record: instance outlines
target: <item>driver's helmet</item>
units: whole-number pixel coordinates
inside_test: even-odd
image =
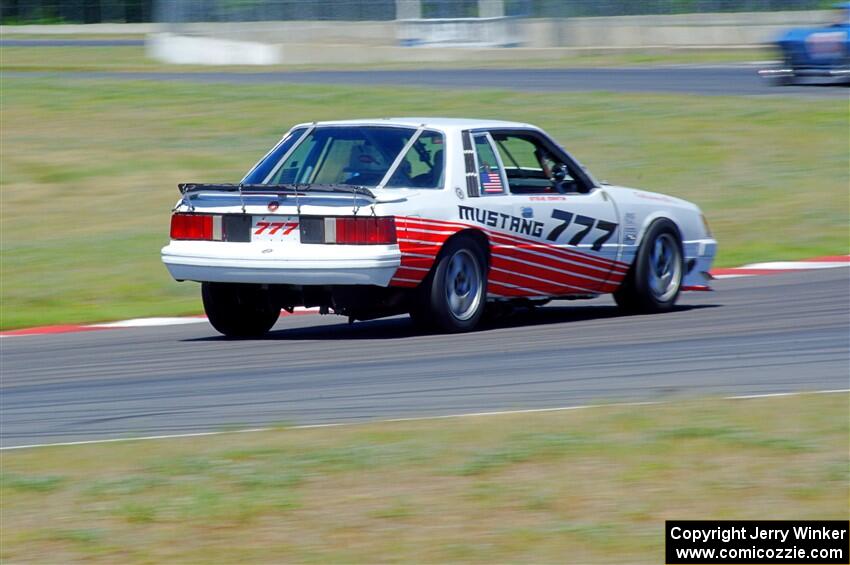
[[[389,166],[383,154],[368,140],[361,143],[354,144],[350,151],[348,166],[344,170],[344,183],[365,184],[377,184],[383,177]]]
[[[388,168],[384,158],[378,149],[368,140],[363,143],[354,145],[351,150],[349,164],[349,170],[363,173],[384,171]]]

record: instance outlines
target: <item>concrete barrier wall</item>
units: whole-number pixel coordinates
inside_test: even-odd
[[[498,17],[494,18],[419,19],[397,20],[396,36],[400,46],[452,47],[456,46],[477,47],[512,47],[521,46],[524,41],[521,19],[509,17]]]
[[[146,44],[147,55],[156,60],[172,64],[229,65],[274,65],[282,63],[284,59],[281,50],[281,45],[277,44],[189,35],[180,35],[164,33],[149,34]]]
[[[338,44],[349,44],[369,46],[380,45],[396,45],[396,21],[348,22],[312,21],[278,21],[274,22],[193,23],[164,26],[164,30],[170,33],[189,35],[202,35],[244,41],[251,41],[280,44],[295,43]]]
[[[622,47],[641,48],[670,46],[713,47],[754,46],[774,40],[783,30],[793,26],[821,24],[830,20],[831,15],[829,11],[801,12],[706,13],[657,16],[635,16],[584,18],[572,18],[561,20],[528,20],[527,46],[598,47]],[[536,38],[543,38],[547,45],[535,45]]]
[[[332,65],[337,66],[375,64],[401,64],[454,63],[461,61],[471,65],[478,63],[536,61],[558,60],[562,58],[584,53],[605,54],[629,52],[631,48],[526,47],[510,48],[442,46],[432,47],[369,46],[353,44],[332,44],[320,46],[314,43],[290,43],[273,45],[253,42],[239,42],[195,36],[185,36],[166,34],[155,34],[149,37],[147,45],[149,56],[163,62],[175,64],[212,65]]]

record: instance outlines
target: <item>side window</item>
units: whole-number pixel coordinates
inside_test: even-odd
[[[497,146],[509,177],[513,174],[518,174],[524,171],[531,173],[543,173],[540,161],[537,157],[539,150],[536,144],[530,140],[515,136],[509,135],[495,136]]]
[[[487,195],[504,194],[506,189],[497,155],[486,134],[479,134],[474,136],[474,143],[477,159],[479,181],[482,195]]]
[[[439,188],[443,187],[444,169],[444,138],[441,133],[434,131],[424,131],[409,149],[396,170],[385,186],[389,188],[407,187],[420,188]]]
[[[559,192],[579,192],[579,185],[567,166],[563,163],[532,135],[495,133],[493,136],[504,164],[510,190],[514,194],[541,194]]]
[[[543,194],[555,192],[570,192],[569,188],[576,183],[574,178],[570,175],[568,170],[537,140],[532,136],[497,133],[493,136],[505,166],[505,172],[508,178],[508,184],[512,194]]]

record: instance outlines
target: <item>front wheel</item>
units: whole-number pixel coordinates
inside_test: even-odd
[[[267,289],[263,289],[260,285],[203,282],[202,287],[202,296],[204,308],[211,325],[222,334],[229,337],[256,337],[265,334],[278,320],[280,313],[280,306],[275,303]]]
[[[680,292],[684,271],[682,245],[677,231],[673,223],[665,219],[660,219],[652,223],[647,231],[636,257],[624,281],[614,295],[615,300],[620,308],[627,312],[650,313],[668,311],[673,308]]]
[[[486,283],[487,279],[486,258],[480,247],[472,238],[460,237],[449,242],[442,251],[436,267],[420,287],[419,306],[410,314],[418,325],[452,333],[472,330],[477,326],[483,314],[486,300]]]

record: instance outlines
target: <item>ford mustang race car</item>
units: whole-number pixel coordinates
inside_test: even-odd
[[[229,336],[256,336],[270,330],[283,310],[305,306],[362,320],[407,313],[420,325],[449,333],[474,329],[488,306],[541,304],[553,298],[580,299],[611,292],[621,308],[629,312],[657,312],[672,309],[681,290],[709,290],[709,271],[717,246],[697,205],[673,197],[599,182],[547,134],[532,125],[502,121],[432,118],[400,118],[300,124],[293,129],[236,184],[180,184],[180,198],[171,216],[171,241],[162,251],[162,259],[175,280],[201,281],[203,305],[210,321],[219,332]]]
[[[796,28],[788,30],[776,43],[782,57],[782,62],[777,66],[758,71],[760,75],[780,85],[812,82],[819,83],[850,83],[850,1],[835,5],[837,9],[835,20],[829,25],[810,28]]]

